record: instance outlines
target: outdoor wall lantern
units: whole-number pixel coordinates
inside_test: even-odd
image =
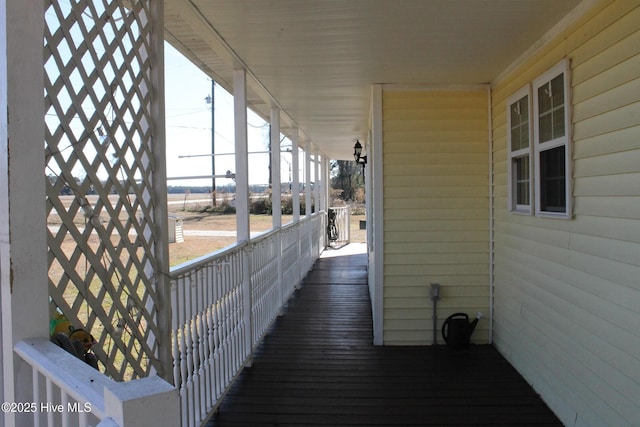
[[[354,158],[356,162],[362,164],[364,168],[364,166],[367,162],[367,156],[361,156],[362,152],[362,146],[358,139],[354,147]]]

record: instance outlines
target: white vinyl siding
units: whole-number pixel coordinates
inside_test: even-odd
[[[535,388],[567,426],[637,426],[640,419],[640,270],[640,24],[640,2],[617,0],[597,3],[595,8],[527,58],[521,65],[492,85],[493,183],[495,221],[494,244],[494,340],[496,346]],[[508,172],[507,105],[510,95],[564,59],[570,60],[571,94],[568,104],[571,109],[571,153],[573,189],[573,219],[560,221],[551,218],[508,214]]]
[[[384,207],[384,344],[432,344],[432,302],[429,297],[430,283],[440,283],[441,299],[438,303],[437,344],[443,343],[439,329],[446,317],[456,312],[466,312],[473,318],[479,310],[488,316],[489,305],[488,264],[488,91],[483,87],[471,90],[405,90],[387,87],[383,93]],[[488,322],[485,317],[471,337],[474,342],[488,342]]]

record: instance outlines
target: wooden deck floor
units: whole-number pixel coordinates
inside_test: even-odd
[[[207,427],[241,426],[468,426],[562,426],[559,421],[524,380],[492,346],[473,346],[468,350],[453,352],[443,347],[373,347],[371,314],[366,277],[366,255],[358,255],[320,258],[305,280],[302,289],[296,292],[283,316],[277,319],[272,329],[257,351],[252,367],[244,370],[222,403],[219,412],[208,422]]]

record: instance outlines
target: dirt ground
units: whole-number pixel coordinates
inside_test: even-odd
[[[171,266],[177,265],[229,246],[235,242],[236,238],[233,232],[236,228],[236,216],[211,213],[202,213],[198,212],[212,203],[207,194],[170,194],[168,198],[168,207],[169,215],[177,216],[182,219],[185,232],[184,242],[178,243],[171,243],[169,246]],[[272,228],[272,217],[268,215],[250,215],[250,229],[251,233],[267,231]],[[365,219],[365,215],[355,215],[353,211],[350,218],[351,226],[350,233],[352,242],[364,242],[366,238],[366,231],[360,229],[360,221]],[[76,244],[68,235],[61,244],[62,248],[66,252],[71,253]],[[54,212],[48,216],[49,225],[59,226],[62,221]],[[210,232],[221,232],[222,236],[197,236],[198,232],[203,230]],[[80,211],[74,220],[78,225],[82,225],[85,220]],[[67,207],[75,197],[67,196],[61,198]],[[292,215],[283,215],[282,220],[283,225],[292,221]],[[89,203],[94,204],[96,196],[88,196]],[[126,210],[121,211],[122,220],[126,220]],[[56,274],[56,270],[49,273]]]

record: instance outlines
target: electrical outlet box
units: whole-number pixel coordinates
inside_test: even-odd
[[[430,296],[432,300],[436,300],[440,299],[440,284],[436,283],[431,283],[431,285]]]

